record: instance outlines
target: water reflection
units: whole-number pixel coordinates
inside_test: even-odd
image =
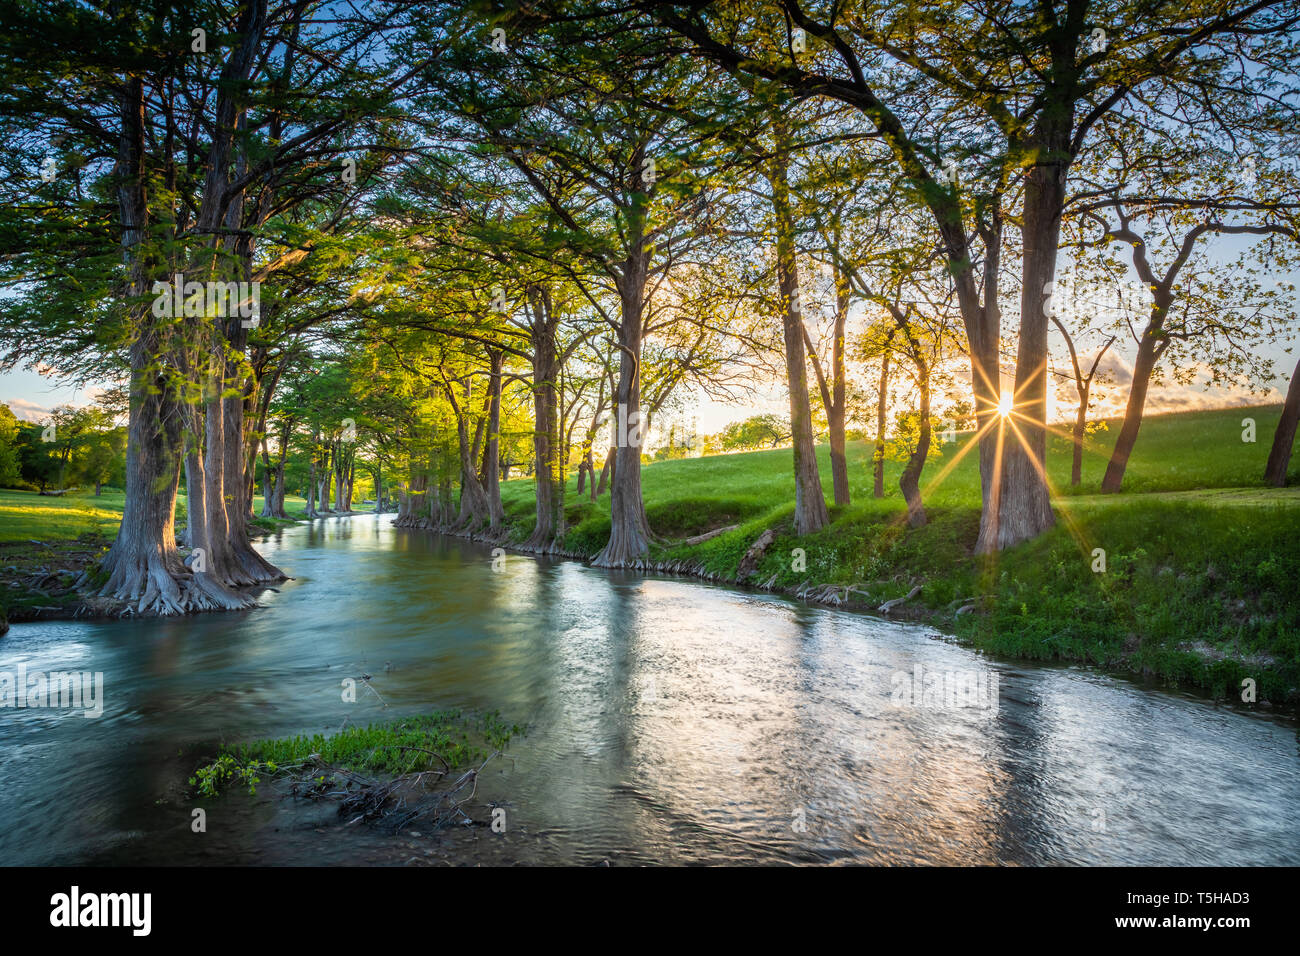
[[[391,528],[391,517],[360,516],[289,528],[261,547],[293,577],[251,612],[168,621],[58,622],[16,626],[0,645],[0,670],[103,670],[107,686],[104,718],[92,721],[55,711],[0,710],[0,851],[7,862],[614,862],[1120,863],[1249,864],[1300,862],[1300,765],[1294,725],[1076,670],[1002,665],[930,636],[926,630],[691,582],[599,572],[581,565],[510,555],[496,572],[486,546]],[[413,837],[341,830],[325,808],[238,796],[209,806],[209,833],[194,835],[178,788],[200,754],[216,740],[314,732],[452,706],[493,710],[530,726],[529,735],[486,775],[479,793],[508,809],[507,834],[478,830]],[[997,706],[937,706],[922,694],[911,704],[895,701],[896,680],[920,671],[997,684]],[[368,672],[376,692],[343,702],[341,681]]]

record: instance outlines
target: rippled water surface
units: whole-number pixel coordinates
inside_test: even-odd
[[[0,852],[5,863],[665,863],[718,862],[1295,864],[1300,861],[1300,750],[1294,723],[1082,671],[995,662],[935,637],[929,630],[689,581],[614,575],[575,564],[511,555],[496,573],[486,546],[391,528],[391,517],[360,516],[294,527],[260,547],[294,578],[252,612],[158,621],[58,622],[17,625],[0,642],[0,671],[103,671],[106,685],[104,715],[94,720],[66,711],[0,709]],[[261,795],[208,802],[208,832],[191,833],[191,808],[176,792],[200,752],[214,740],[310,733],[448,707],[495,711],[529,729],[485,774],[478,795],[508,811],[504,835],[482,828],[390,834],[341,826],[328,808]],[[910,706],[896,699],[919,665],[924,675],[954,674],[981,689],[996,688],[996,706]],[[346,705],[340,682],[369,672],[375,690]]]

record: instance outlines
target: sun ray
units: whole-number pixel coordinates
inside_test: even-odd
[[[972,449],[978,447],[979,442],[985,433],[998,421],[994,418],[990,418],[957,452],[940,470],[934,477],[929,480],[922,490],[923,496],[928,496]]]

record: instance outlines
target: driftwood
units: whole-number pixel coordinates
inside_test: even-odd
[[[903,604],[917,596],[922,590],[922,585],[917,585],[911,589],[905,597],[899,598],[884,602],[878,609],[879,613],[887,615],[896,607]]]
[[[394,749],[421,752],[437,760],[442,766],[406,773],[381,781],[322,761],[319,754],[312,754],[301,764],[277,768],[277,775],[289,777],[288,795],[316,800],[338,800],[338,815],[346,820],[346,827],[366,823],[395,833],[419,819],[430,820],[436,829],[456,824],[473,825],[477,822],[463,809],[476,795],[479,775],[486,765],[501,753],[494,750],[479,766],[468,769],[444,789],[439,786],[452,772],[451,766],[441,754],[422,748],[401,746]]]
[[[733,530],[737,529],[739,525],[734,524],[707,532],[703,534],[687,538],[682,543],[685,545],[696,545],[707,541]]]
[[[754,573],[767,550],[775,540],[776,534],[775,529],[769,528],[764,531],[748,550],[742,559],[737,569],[736,583],[742,583]]]

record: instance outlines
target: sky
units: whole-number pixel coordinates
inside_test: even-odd
[[[1286,353],[1300,343],[1299,336],[1262,345],[1259,352],[1274,359],[1280,372],[1263,395],[1246,388],[1208,389],[1202,384],[1183,385],[1169,382],[1151,388],[1146,407],[1148,414],[1282,402],[1298,353]],[[0,375],[0,403],[7,404],[19,420],[37,422],[45,419],[53,408],[64,403],[79,406],[92,403],[98,390],[95,386],[78,388],[62,385],[33,371],[19,370]],[[788,402],[783,383],[773,382],[756,396],[753,403],[744,405],[726,404],[700,397],[688,398],[680,412],[663,417],[662,429],[674,422],[693,427],[700,434],[718,433],[729,423],[767,412],[788,416]],[[1098,374],[1109,372],[1113,382],[1093,387],[1094,419],[1122,415],[1132,377],[1132,363],[1135,346],[1119,342],[1107,352]],[[1056,422],[1072,421],[1078,404],[1067,358],[1059,348],[1051,366],[1067,377],[1051,376],[1056,392],[1049,401],[1049,419]],[[964,359],[953,363],[953,373],[969,386],[969,369]],[[1013,363],[1003,363],[1003,389],[1010,391],[1014,372]],[[1080,361],[1090,365],[1094,352],[1085,352]],[[816,401],[815,381],[810,380]]]
[[[59,385],[56,381],[27,370],[19,370],[13,372],[0,374],[0,402],[7,405],[19,420],[37,422],[47,417],[54,407],[64,404],[82,406],[92,403],[96,391],[94,387],[81,388]]]
[[[1266,404],[1281,404],[1296,363],[1296,346],[1300,344],[1300,327],[1293,327],[1289,338],[1258,343],[1257,354],[1273,360],[1277,373],[1271,381],[1255,383],[1261,387],[1208,388],[1203,373],[1200,381],[1182,385],[1168,380],[1151,386],[1145,408],[1147,414]],[[680,409],[663,415],[647,437],[648,447],[655,447],[673,423],[701,435],[719,433],[727,424],[766,412],[788,417],[788,398],[783,380],[760,384],[752,402],[741,405],[723,403],[698,394],[686,393]],[[0,374],[0,400],[22,421],[41,422],[55,407],[64,404],[80,406],[92,403],[99,389],[95,384],[80,388],[64,385],[33,370],[22,369]],[[1108,349],[1099,369],[1098,382],[1092,390],[1092,419],[1122,416],[1131,382],[1136,345],[1127,336]],[[1078,406],[1068,355],[1054,326],[1049,335],[1052,357],[1050,383],[1048,417],[1051,422],[1073,421]],[[1060,314],[1068,316],[1073,305],[1097,311],[1088,294],[1059,283]],[[849,340],[866,326],[866,310],[857,302],[850,313],[847,331]],[[969,395],[970,374],[968,361],[960,357],[947,365]],[[1005,355],[1002,370],[1002,391],[1012,391],[1015,363]],[[1014,334],[1018,317],[1014,309],[1005,309],[1003,320],[1004,338]],[[1089,339],[1077,341],[1082,366],[1089,367],[1097,345],[1089,349]],[[1288,271],[1272,278],[1300,283],[1300,277]],[[1238,243],[1226,244],[1214,253],[1221,256],[1234,251]],[[820,400],[815,379],[810,372],[809,381],[815,403]],[[935,413],[942,416],[945,402],[937,397]],[[810,315],[812,327],[818,326],[822,317]],[[868,375],[866,385],[874,390],[874,381]],[[1069,268],[1062,263],[1062,275]]]

